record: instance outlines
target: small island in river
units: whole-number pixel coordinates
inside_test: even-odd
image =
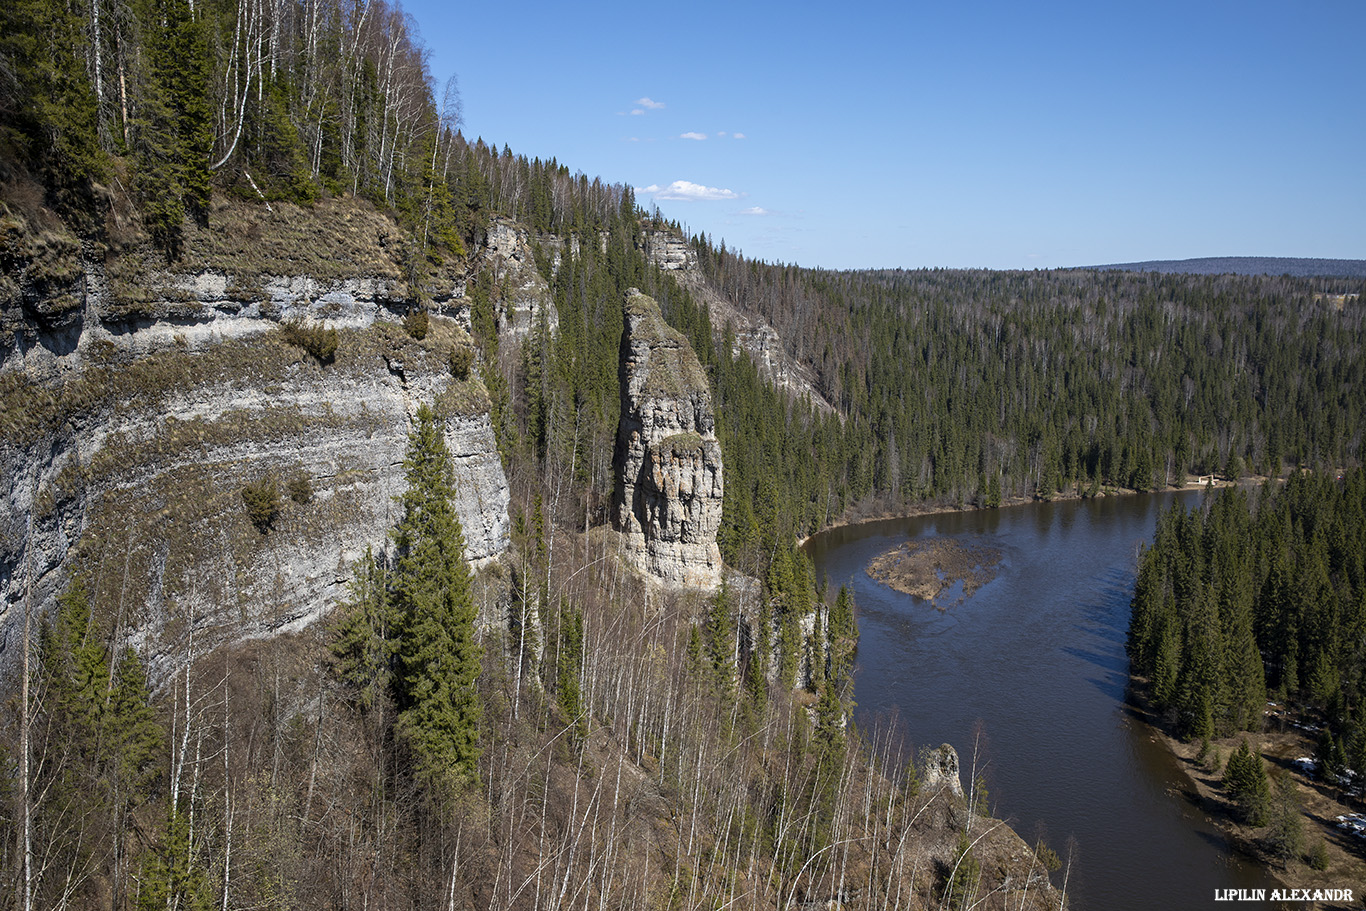
[[[866,569],[871,578],[896,590],[935,603],[945,591],[961,583],[963,599],[994,579],[1001,559],[1001,550],[984,543],[951,538],[933,538],[908,541],[874,558]]]

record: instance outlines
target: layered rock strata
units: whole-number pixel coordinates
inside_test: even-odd
[[[640,571],[668,584],[713,590],[720,584],[722,564],[715,537],[722,516],[723,474],[721,451],[715,435],[715,417],[705,374],[686,339],[664,322],[656,301],[634,289],[627,294],[620,363],[621,413],[616,453],[615,525],[626,536],[629,558]]]
[[[383,552],[396,519],[410,419],[422,403],[436,406],[455,467],[457,504],[471,562],[488,562],[509,546],[508,489],[490,419],[488,395],[477,373],[453,376],[451,353],[472,343],[457,320],[434,316],[425,340],[411,338],[397,321],[408,305],[373,244],[377,265],[347,276],[343,262],[331,274],[261,275],[210,267],[201,251],[190,249],[186,272],[132,270],[125,261],[81,257],[59,301],[52,290],[21,280],[0,295],[0,497],[0,665],[12,663],[27,609],[42,617],[76,573],[82,574],[96,609],[114,616],[121,640],[139,647],[158,672],[222,643],[302,628],[347,596],[353,562],[370,547]],[[321,359],[281,330],[283,321],[335,331],[335,353]],[[277,510],[269,522],[254,523],[242,493],[249,485],[274,486]]]

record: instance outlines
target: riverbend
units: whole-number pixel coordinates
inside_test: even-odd
[[[1128,665],[1124,645],[1138,547],[1151,539],[1158,514],[1178,497],[1199,497],[1193,492],[1109,497],[895,519],[833,529],[806,543],[819,575],[852,587],[858,604],[861,634],[855,683],[858,723],[866,728],[894,719],[915,746],[954,743],[962,757],[965,785],[976,769],[989,789],[989,806],[1031,843],[1040,832],[1070,865],[1066,889],[1072,906],[1083,910],[1211,907],[1217,889],[1277,888],[1265,870],[1237,854],[1217,828],[1183,797],[1185,777],[1178,761],[1126,707]],[[942,610],[873,581],[865,571],[870,560],[907,540],[935,536],[957,538],[993,547],[1002,553],[995,578]]]

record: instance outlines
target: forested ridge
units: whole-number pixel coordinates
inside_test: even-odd
[[[190,225],[213,231],[215,194],[255,205],[360,198],[394,218],[411,295],[408,333],[425,332],[427,289],[444,268],[461,272],[478,358],[451,367],[482,379],[512,493],[513,548],[500,563],[472,577],[448,505],[448,459],[421,413],[413,428],[402,514],[386,550],[350,568],[351,591],[330,622],[293,636],[190,655],[171,680],[149,680],[113,609],[73,579],[59,609],[36,634],[31,696],[9,706],[2,890],[16,907],[697,907],[775,907],[838,896],[869,907],[1052,903],[1041,873],[1056,857],[1006,842],[971,771],[967,799],[920,792],[916,765],[897,737],[845,728],[857,625],[849,595],[823,585],[794,541],[843,517],[933,501],[967,505],[1182,482],[1185,474],[1358,464],[1363,406],[1362,309],[1316,302],[1314,292],[1350,290],[1306,280],[1163,277],[1111,273],[831,272],[753,262],[697,237],[691,247],[701,278],[745,313],[774,325],[792,357],[812,368],[832,412],[779,392],[700,299],[647,257],[652,233],[679,229],[638,207],[631,190],[462,135],[455,86],[434,87],[412,22],[385,2],[19,1],[0,9],[0,258],[41,290],[29,237],[44,234],[111,259],[145,246],[176,263]],[[720,547],[728,564],[758,581],[711,597],[652,591],[620,569],[606,531],[618,413],[622,297],[633,286],[651,295],[695,349],[711,384],[727,477]],[[543,307],[525,339],[500,334],[497,316],[513,294],[480,257],[495,216],[527,226],[558,322]],[[476,603],[498,621],[476,628]]]
[[[1330,276],[1361,279],[1366,273],[1366,260],[1243,256],[1239,257],[1206,257],[1182,260],[1163,260],[1093,266],[1092,269],[1197,274],[1284,275],[1303,277]]]
[[[1333,282],[1281,278],[1169,276],[1112,272],[983,272],[938,270],[836,273],[756,263],[700,243],[695,247],[705,270],[723,292],[776,327],[794,357],[814,367],[820,392],[844,417],[838,453],[817,444],[816,472],[827,484],[805,484],[814,508],[801,515],[816,528],[828,518],[832,489],[836,511],[869,497],[894,506],[929,498],[991,506],[1006,497],[1090,494],[1115,487],[1143,490],[1184,483],[1186,475],[1278,474],[1285,466],[1350,466],[1360,462],[1363,404],[1362,307],[1340,308],[1313,297]]]
[[[312,203],[326,195],[360,197],[384,207],[409,231],[403,253],[409,278],[418,281],[444,261],[481,242],[492,212],[518,218],[539,230],[597,230],[630,190],[589,179],[552,160],[529,159],[460,136],[461,102],[454,75],[439,84],[428,70],[417,23],[398,6],[378,0],[132,0],[85,0],[64,5],[22,0],[0,10],[0,173],[11,216],[32,214],[23,186],[36,183],[44,203],[86,239],[117,249],[148,237],[173,260],[178,255],[186,217],[208,226],[212,191],[262,202]]]

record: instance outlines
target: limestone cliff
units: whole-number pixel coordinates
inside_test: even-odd
[[[625,534],[633,562],[641,571],[667,583],[711,590],[719,586],[722,564],[715,537],[722,515],[723,477],[721,451],[715,436],[715,419],[706,377],[694,352],[681,334],[666,325],[654,300],[633,289],[625,300],[625,319],[620,358],[621,412],[615,460],[616,478],[614,517],[616,527]]]
[[[712,324],[717,327],[730,326],[735,338],[735,355],[745,351],[771,383],[791,395],[826,413],[834,413],[835,409],[818,391],[811,367],[792,355],[779,334],[762,316],[727,294],[706,278],[688,242],[671,229],[654,227],[647,230],[644,237],[644,251],[652,263],[675,277],[693,296],[696,301],[708,307]]]
[[[495,218],[489,226],[486,249],[482,252],[485,267],[491,271],[494,284],[499,290],[496,309],[499,335],[514,340],[523,338],[534,330],[544,310],[547,329],[554,331],[559,324],[549,284],[535,262],[534,243],[539,243],[556,269],[560,260],[559,237],[533,238],[527,229],[505,218]],[[464,287],[457,287],[457,298],[463,298]]]
[[[453,376],[451,352],[471,344],[457,320],[434,316],[425,339],[412,339],[399,322],[411,299],[383,239],[392,224],[359,204],[332,203],[300,218],[332,218],[291,262],[268,260],[275,212],[249,211],[266,249],[253,259],[216,249],[233,239],[190,232],[186,256],[171,268],[136,249],[106,256],[80,255],[60,286],[61,298],[29,279],[27,267],[0,295],[0,315],[8,331],[0,344],[0,627],[0,663],[17,639],[26,599],[41,614],[79,570],[96,603],[115,614],[121,634],[163,670],[193,649],[302,627],[346,595],[351,563],[370,546],[382,550],[397,513],[409,420],[421,403],[436,404],[456,468],[458,508],[472,562],[488,561],[508,547],[508,489],[489,418],[489,399],[477,372]],[[253,524],[242,495],[246,486],[275,486],[279,507],[273,522]],[[286,320],[307,328],[336,330],[334,354],[321,358],[282,331]]]

